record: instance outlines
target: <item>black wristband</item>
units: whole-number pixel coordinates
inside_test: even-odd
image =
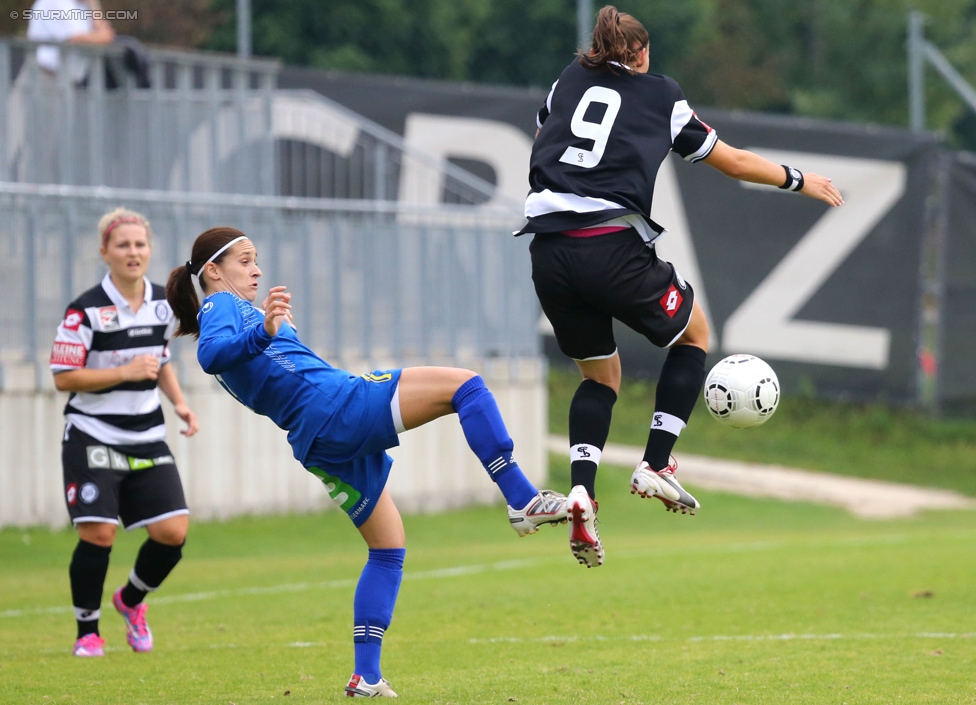
[[[803,174],[798,169],[784,165],[782,165],[786,174],[786,181],[778,188],[793,191],[799,191],[803,188],[804,182]]]

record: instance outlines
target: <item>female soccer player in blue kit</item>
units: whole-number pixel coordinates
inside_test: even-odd
[[[459,368],[417,367],[374,372],[360,376],[332,367],[301,343],[291,322],[291,295],[283,285],[271,288],[262,310],[254,306],[260,274],[255,246],[241,231],[220,226],[204,232],[195,240],[190,261],[171,272],[166,289],[167,298],[180,323],[176,334],[198,337],[198,361],[238,401],[285,429],[297,460],[323,481],[362,534],[370,551],[354,597],[355,671],[345,690],[351,697],[397,697],[379,670],[382,638],[389,625],[400,584],[405,553],[405,532],[399,512],[385,487],[392,461],[384,450],[398,445],[398,434],[451,413],[457,413],[467,441],[507,500],[510,524],[520,536],[535,532],[540,525],[566,521],[565,496],[546,490],[538,491],[526,478],[512,456],[513,444],[491,393],[476,373]],[[205,297],[201,307],[191,277],[196,276]]]

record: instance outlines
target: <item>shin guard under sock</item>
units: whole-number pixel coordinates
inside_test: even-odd
[[[369,683],[377,683],[381,677],[380,661],[383,637],[391,621],[402,577],[405,554],[405,548],[392,549],[369,549],[368,558],[358,582],[354,599],[354,634],[355,672]]]
[[[453,395],[452,404],[458,415],[468,445],[479,459],[493,481],[497,483],[508,504],[515,509],[523,509],[537,493],[537,489],[526,478],[512,455],[514,444],[508,432],[494,398],[480,376],[475,376],[463,384]]]
[[[156,590],[179,562],[182,557],[182,544],[175,546],[160,543],[148,538],[141,547],[128,581],[122,590],[121,599],[124,604],[129,607],[134,607],[140,603],[148,593]]]
[[[90,633],[99,634],[100,607],[102,599],[105,578],[108,570],[111,547],[102,547],[80,539],[72,555],[69,571],[72,598],[78,631],[78,639]]]
[[[579,386],[570,405],[569,416],[569,436],[571,467],[571,486],[583,485],[590,497],[595,499],[595,480],[602,452],[607,440],[611,424],[612,412],[617,396],[612,388],[589,379],[584,379]]]
[[[670,454],[681,431],[687,423],[701,393],[705,377],[705,351],[695,346],[681,345],[672,347],[669,351],[661,372],[656,392],[655,410],[644,455],[644,459],[654,471],[667,468]]]

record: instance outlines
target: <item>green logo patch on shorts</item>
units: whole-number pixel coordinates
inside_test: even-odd
[[[312,466],[306,469],[320,479],[327,490],[333,501],[341,507],[343,511],[348,512],[358,503],[361,497],[361,493],[343,481],[327,473],[320,468]]]

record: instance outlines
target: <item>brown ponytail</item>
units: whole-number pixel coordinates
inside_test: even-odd
[[[577,53],[581,65],[589,69],[626,70],[608,63],[613,62],[627,66],[632,66],[637,62],[639,51],[649,44],[649,36],[642,24],[629,14],[620,12],[613,5],[606,5],[599,11],[593,33],[590,52],[580,49]],[[630,69],[631,74],[636,73]]]
[[[191,259],[171,271],[166,286],[166,297],[179,323],[175,336],[191,335],[195,338],[199,337],[199,324],[197,319],[200,303],[193,282],[193,276],[197,275],[214,254],[234,239],[245,236],[241,231],[228,227],[217,227],[208,230],[197,237],[193,245]],[[230,250],[226,250],[212,261],[218,264],[226,257]],[[200,280],[201,289],[207,294],[205,282]]]

